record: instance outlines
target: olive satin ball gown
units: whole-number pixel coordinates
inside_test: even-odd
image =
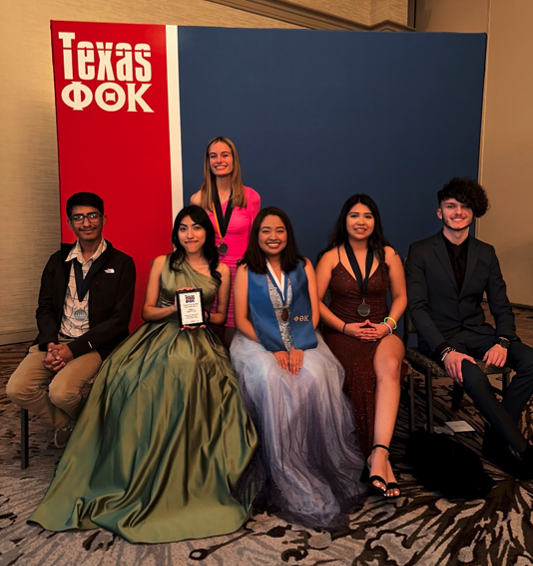
[[[239,501],[234,494],[234,487],[252,459],[258,441],[254,426],[244,410],[236,376],[224,347],[209,329],[180,330],[177,314],[159,321],[144,324],[120,345],[103,364],[46,495],[30,520],[49,530],[106,528],[131,542],[159,543],[226,534],[237,530],[249,516],[253,496],[251,484],[249,490],[239,485]],[[170,270],[168,255],[161,278],[160,306],[173,305],[176,288],[202,287],[206,309],[210,307],[219,288],[215,280],[194,270],[184,261],[177,272]]]

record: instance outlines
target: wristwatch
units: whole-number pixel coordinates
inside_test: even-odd
[[[509,348],[510,342],[507,338],[503,337],[499,337],[495,340],[495,344],[499,345],[505,349]]]

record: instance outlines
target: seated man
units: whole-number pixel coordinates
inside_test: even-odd
[[[431,237],[411,245],[406,266],[408,301],[411,316],[418,333],[420,349],[431,355],[442,365],[453,380],[462,385],[490,426],[483,441],[483,452],[486,458],[516,477],[525,479],[533,477],[533,459],[532,448],[517,427],[521,414],[533,391],[533,349],[523,344],[516,335],[514,317],[507,295],[498,260],[493,247],[469,235],[469,228],[474,218],[483,216],[488,208],[488,199],[483,188],[473,180],[455,177],[437,194],[439,205],[437,215],[443,222],[443,230]],[[491,387],[488,378],[476,365],[474,358],[482,359],[487,365],[511,367],[517,371],[500,404]],[[486,322],[481,303],[485,292],[496,329]],[[515,458],[509,447],[520,457]]]
[[[63,447],[67,441],[82,404],[82,388],[97,372],[103,360],[119,342],[127,336],[133,303],[136,272],[132,258],[116,249],[101,236],[106,222],[103,200],[94,193],[80,192],[67,199],[66,209],[69,226],[78,239],[75,244],[62,244],[61,250],[51,256],[43,272],[36,315],[39,333],[28,354],[12,375],[7,385],[7,395],[14,403],[47,420],[56,428],[54,439],[57,447]]]

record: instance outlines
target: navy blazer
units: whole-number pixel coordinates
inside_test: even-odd
[[[133,306],[136,273],[134,261],[130,256],[116,249],[107,240],[107,247],[102,256],[102,260],[91,279],[89,289],[89,331],[68,344],[75,358],[96,349],[103,359],[129,334],[128,328]],[[43,352],[51,341],[57,344],[71,267],[71,263],[65,261],[74,244],[62,244],[60,250],[51,256],[43,272],[39,296],[39,304],[36,314],[39,333],[34,343],[38,345]]]
[[[461,291],[459,292],[446,246],[441,231],[427,239],[414,243],[410,247],[406,267],[409,312],[419,337],[419,349],[434,351],[437,347],[460,331],[466,329],[476,333],[499,336],[516,337],[515,321],[494,247],[471,236],[469,240],[465,276]],[[486,293],[490,311],[495,320],[496,330],[486,322],[481,302]]]

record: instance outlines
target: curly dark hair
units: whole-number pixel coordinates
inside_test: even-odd
[[[193,204],[182,209],[177,215],[175,220],[171,238],[175,249],[170,258],[169,264],[171,269],[176,272],[180,272],[180,266],[186,258],[186,252],[179,240],[179,229],[182,222],[186,217],[190,217],[193,222],[206,230],[206,237],[202,252],[204,257],[208,262],[211,275],[220,285],[222,279],[220,274],[217,270],[219,263],[219,257],[218,250],[215,244],[215,233],[214,228],[205,210]]]
[[[355,194],[348,199],[344,204],[335,225],[326,248],[320,252],[317,258],[317,263],[325,252],[348,243],[348,234],[346,226],[346,219],[351,209],[357,204],[361,203],[369,208],[374,218],[374,229],[368,240],[368,244],[377,256],[380,266],[386,266],[384,248],[391,245],[384,235],[379,210],[374,200],[369,196],[365,194]]]
[[[267,267],[265,254],[259,245],[259,231],[264,220],[268,215],[278,216],[286,227],[287,242],[285,247],[280,254],[280,262],[282,270],[286,273],[293,271],[297,266],[299,261],[305,263],[304,257],[299,253],[296,242],[292,225],[288,216],[284,211],[276,207],[268,207],[262,209],[256,217],[253,223],[247,249],[242,259],[238,262],[238,266],[242,264],[247,265],[248,269],[254,273],[263,274],[267,274]]]
[[[461,203],[465,204],[470,207],[476,218],[480,218],[486,213],[489,208],[489,201],[486,193],[482,186],[473,179],[468,177],[453,177],[437,194],[438,202],[440,207],[442,202],[450,199],[454,199]]]

